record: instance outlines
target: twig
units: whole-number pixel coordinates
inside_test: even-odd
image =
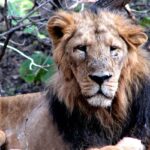
[[[148,6],[149,8],[150,4],[150,3],[146,5],[146,4],[137,4],[133,6],[135,7],[139,7],[140,5],[140,7],[144,6],[145,8],[145,5]]]
[[[149,12],[150,10],[139,10],[131,9],[131,11],[137,13],[141,13],[145,14]]]
[[[55,8],[59,8],[55,2],[51,1],[49,3],[53,5]]]
[[[37,19],[39,20],[34,20],[30,18],[29,17],[29,21],[34,24],[46,24],[43,22],[46,22],[46,19],[45,18]]]
[[[31,61],[29,68],[31,71],[33,69],[32,66],[35,66],[47,71],[49,71],[45,68],[43,67],[49,67],[49,65],[43,66],[36,64],[33,59],[25,54],[19,50],[9,45],[7,45],[7,49],[8,48],[18,53],[22,56]],[[0,46],[4,46],[4,44],[0,42]]]
[[[48,59],[48,57],[47,57],[42,64],[42,66],[44,66]],[[35,75],[37,75],[39,73],[40,69],[41,68],[37,69],[37,72],[36,70]],[[48,67],[50,66],[49,64]]]
[[[6,51],[7,46],[9,42],[9,41],[11,38],[13,34],[16,30],[16,29],[11,30],[13,31],[7,31],[9,32],[4,43],[1,54],[0,55],[0,61],[1,61]],[[35,12],[39,9],[46,4],[52,0],[48,0],[46,1],[45,1],[40,5],[36,8],[34,9],[30,12],[23,18],[18,22],[14,28],[16,27],[18,29],[17,25],[18,27],[20,24],[21,23],[25,20]],[[7,34],[2,34],[2,36],[6,35]]]
[[[43,6],[42,9],[43,9],[48,12],[50,13],[54,12],[53,11]]]
[[[5,54],[6,49],[7,45],[8,44],[11,37],[13,33],[9,35],[8,36],[5,42],[1,52],[0,55],[0,62],[1,60]],[[5,0],[4,7],[4,18],[6,25],[7,31],[9,28],[7,17],[7,0]]]
[[[0,62],[5,54],[6,50],[6,49],[10,39],[11,39],[11,35],[12,36],[14,32],[11,32],[11,33],[7,35],[7,37],[3,45],[2,52],[1,50],[0,57]]]
[[[5,32],[1,34],[0,33],[0,37],[5,36],[20,29],[21,28],[26,27],[32,24],[30,23],[26,24],[24,24],[16,26]]]
[[[85,5],[83,0],[76,0],[76,2],[70,6],[69,7],[66,1],[63,3],[65,3],[65,7],[70,10],[72,10],[78,6],[80,4],[81,4],[81,8],[80,11],[83,11],[84,9],[84,7]]]
[[[6,26],[7,30],[9,29],[9,22],[7,18],[7,0],[5,0],[4,7],[4,9],[3,14]]]
[[[22,43],[17,43],[16,41],[10,40],[9,39],[10,43],[11,43],[18,46],[24,46],[26,41],[25,39]],[[5,35],[4,37],[0,38],[2,39],[6,39]]]

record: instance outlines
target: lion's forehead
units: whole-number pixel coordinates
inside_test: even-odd
[[[116,40],[118,40],[119,43],[120,38],[116,28],[115,26],[116,26],[113,19],[113,16],[101,13],[97,15],[92,13],[84,12],[83,13],[77,14],[74,15],[74,18],[76,26],[76,32],[74,36],[77,40],[77,37],[80,41],[84,41],[86,43],[90,44],[94,42],[99,42],[107,44],[105,45],[109,45],[111,44]]]
[[[93,32],[107,32],[109,29],[109,31],[113,31],[114,32],[116,28],[115,20],[115,16],[114,14],[106,13],[101,12],[97,14],[91,13],[87,11],[84,12],[79,14],[80,13],[76,13],[74,16],[74,19],[78,29],[82,28],[83,29],[86,31]]]

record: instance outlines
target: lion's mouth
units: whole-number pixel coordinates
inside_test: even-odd
[[[109,96],[104,94],[100,88],[98,91],[98,92],[93,95],[87,96],[84,97],[87,99],[89,99],[98,95],[100,95],[106,98],[107,99],[111,99],[113,98]]]
[[[106,107],[111,106],[113,100],[115,96],[118,86],[119,85],[115,82],[105,82],[105,83],[98,87],[99,86],[94,86],[88,91],[90,92],[86,92],[84,98],[85,96],[85,99],[90,105],[98,107],[100,106],[102,107]]]
[[[111,106],[113,99],[114,98],[112,94],[107,94],[107,92],[105,93],[106,92],[101,90],[103,89],[98,89],[98,90],[95,94],[86,96],[85,98],[90,105],[96,107],[104,107],[105,108]]]
[[[113,98],[111,97],[106,96],[100,89],[97,93],[91,96],[87,96],[86,99],[89,104],[95,107],[104,107],[105,108],[111,106]]]
[[[109,99],[111,99],[113,98],[103,93],[101,89],[98,89],[100,90],[96,93],[99,94],[100,94]]]

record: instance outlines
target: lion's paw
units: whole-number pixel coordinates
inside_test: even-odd
[[[120,150],[145,150],[145,146],[140,142],[142,141],[134,138],[126,137],[122,139],[116,146],[120,148]]]
[[[87,150],[145,150],[145,146],[140,142],[142,141],[134,138],[126,137],[124,138],[119,142],[118,143],[117,145],[111,146],[113,145],[107,146],[105,146],[101,148],[91,148]]]

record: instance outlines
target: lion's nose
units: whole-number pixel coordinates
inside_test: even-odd
[[[90,79],[94,81],[95,82],[100,85],[106,80],[112,77],[112,75],[108,74],[105,74],[101,75],[89,75]]]

